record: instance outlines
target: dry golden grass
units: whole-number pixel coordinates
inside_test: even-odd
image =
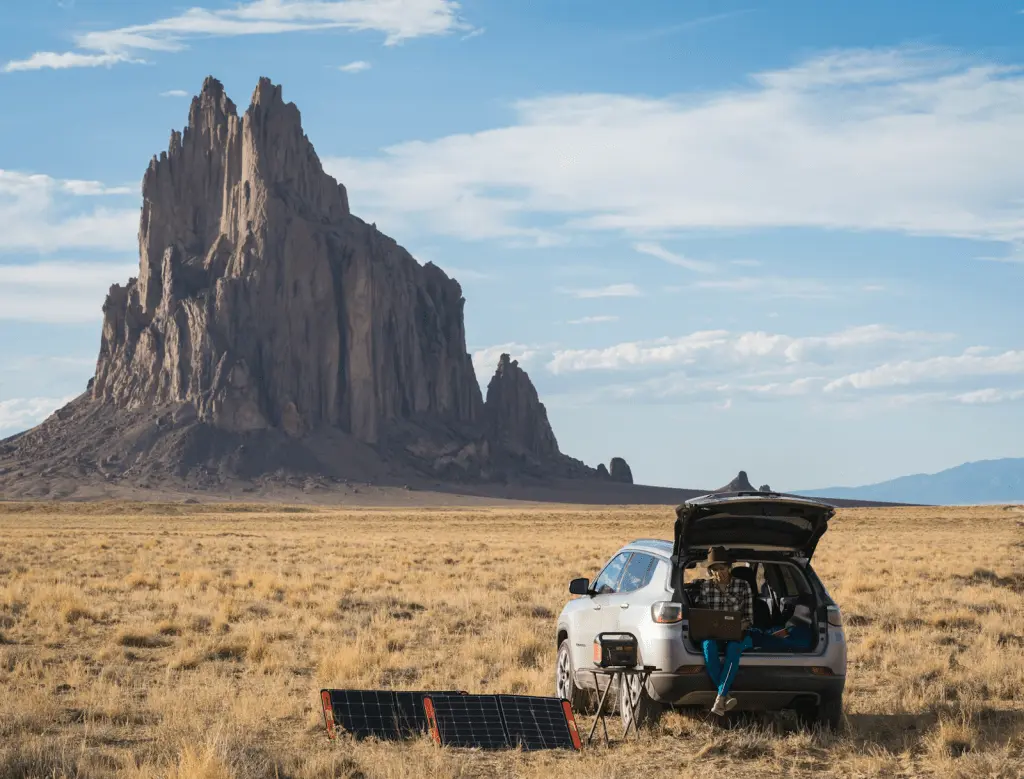
[[[232,506],[0,504],[0,777],[173,777],[180,779],[472,776],[904,776],[1020,777],[1024,750],[1024,512],[1006,508],[841,511],[820,547],[815,566],[847,615],[850,658],[844,733],[802,732],[788,716],[766,716],[727,730],[674,712],[640,741],[569,753],[497,754],[437,749],[426,739],[404,744],[327,742],[316,692],[323,686],[379,686],[552,694],[555,651],[554,622],[572,576],[591,575],[625,540],[670,534],[672,511],[667,508],[350,511]]]

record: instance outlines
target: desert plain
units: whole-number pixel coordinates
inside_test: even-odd
[[[613,507],[532,506],[333,509],[329,507],[166,503],[49,503],[0,503],[0,779],[113,777],[193,779],[363,777],[632,777],[636,776],[1021,777],[1024,764],[1024,507],[840,509],[815,556],[815,568],[844,612],[850,654],[842,732],[803,731],[788,714],[747,717],[725,726],[673,711],[638,740],[585,748],[582,752],[494,753],[436,748],[427,738],[405,743],[327,741],[318,696],[320,687],[458,688],[471,692],[554,693],[555,622],[573,576],[592,576],[621,544],[639,537],[669,538],[674,512],[665,506]],[[585,734],[591,719],[577,717]]]

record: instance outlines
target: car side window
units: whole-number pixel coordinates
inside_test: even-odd
[[[650,555],[639,553],[633,553],[624,570],[619,591],[625,593],[636,591],[650,582],[650,578],[653,574],[652,570],[654,559]]]
[[[629,556],[629,552],[622,552],[612,559],[598,577],[593,586],[593,589],[596,594],[607,594],[617,592],[618,583],[626,563]]]

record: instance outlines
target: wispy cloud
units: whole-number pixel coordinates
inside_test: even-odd
[[[341,66],[339,68],[340,71],[353,74],[362,72],[368,70],[372,67],[371,63],[363,60],[357,60]]]
[[[712,263],[692,259],[670,251],[658,243],[648,242],[642,242],[634,245],[636,251],[662,260],[670,264],[685,268],[689,270],[701,273],[708,273],[713,272],[715,268]]]
[[[623,38],[628,42],[642,42],[678,34],[749,13],[753,9],[739,9],[731,11],[697,17],[685,21],[627,35]]]
[[[690,287],[703,290],[714,290],[723,292],[755,294],[762,298],[828,299],[835,296],[835,289],[827,282],[815,279],[778,277],[761,277],[744,276],[740,277],[702,280],[693,283]]]
[[[26,264],[0,263],[0,320],[25,322],[68,323],[99,322],[102,317],[102,305],[110,285],[114,283],[123,283],[138,273],[138,266],[129,263],[55,261]]]
[[[1024,399],[1024,389],[1008,389],[986,388],[955,395],[955,399],[961,403],[973,405],[982,404],[991,404],[1016,401]]]
[[[804,61],[788,69],[754,74],[746,87],[666,98],[608,94],[557,94],[517,103],[518,121],[508,126],[391,146],[373,158],[327,158],[326,167],[347,184],[353,198],[381,217],[395,215],[426,231],[474,239],[505,236],[543,222],[551,233],[605,230],[664,235],[700,228],[808,227],[881,231],[1008,241],[1024,240],[1024,157],[1019,152],[1019,139],[1024,136],[1024,72],[928,49],[843,50]]]
[[[574,325],[580,325],[615,322],[619,320],[619,317],[614,315],[595,315],[593,316],[587,316],[577,319],[569,320],[568,323]]]
[[[984,354],[977,348],[952,356],[944,355],[921,360],[909,360],[884,364],[874,368],[845,375],[827,384],[825,390],[830,392],[846,389],[865,390],[932,382],[946,382],[970,377],[1024,374],[1024,351],[1011,350],[996,354]]]
[[[616,370],[693,364],[700,357],[709,357],[721,363],[750,365],[752,360],[766,359],[781,367],[794,365],[827,363],[835,353],[861,351],[882,345],[907,344],[932,344],[948,340],[948,334],[895,330],[879,325],[867,325],[846,329],[829,335],[796,337],[784,334],[755,331],[735,333],[725,330],[699,331],[682,336],[620,343],[600,348],[557,350],[546,365],[553,374],[594,370]]]
[[[46,175],[0,170],[0,245],[0,253],[16,251],[48,252],[71,248],[82,249],[137,250],[138,208],[114,208],[92,205],[92,201],[134,195],[133,187],[109,186],[97,181],[69,180],[56,179]],[[83,208],[86,202],[93,206]]]
[[[640,289],[634,283],[619,283],[596,288],[588,288],[567,290],[568,293],[577,298],[584,299],[615,297],[638,297],[642,294]]]
[[[161,97],[169,97],[180,98],[189,96],[189,92],[185,90],[177,89],[173,89],[159,93]]]
[[[101,67],[108,67],[121,63],[141,61],[123,54],[105,53],[94,54],[74,52],[59,53],[51,52],[37,52],[23,60],[13,60],[6,63],[2,68],[3,72],[8,73],[46,69],[59,69]]]
[[[61,53],[37,52],[25,59],[9,61],[2,70],[9,72],[54,68],[91,67],[141,61],[141,57],[156,52],[176,52],[185,49],[189,40],[204,37],[224,37],[273,34],[332,29],[382,32],[387,45],[395,45],[409,39],[473,29],[458,17],[458,3],[453,0],[250,0],[222,10],[193,7],[180,14],[148,23],[84,33],[74,36],[78,51]]]

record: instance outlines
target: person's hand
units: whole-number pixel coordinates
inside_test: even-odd
[[[750,628],[752,624],[750,620],[744,619],[741,622],[742,630],[746,630]]]

